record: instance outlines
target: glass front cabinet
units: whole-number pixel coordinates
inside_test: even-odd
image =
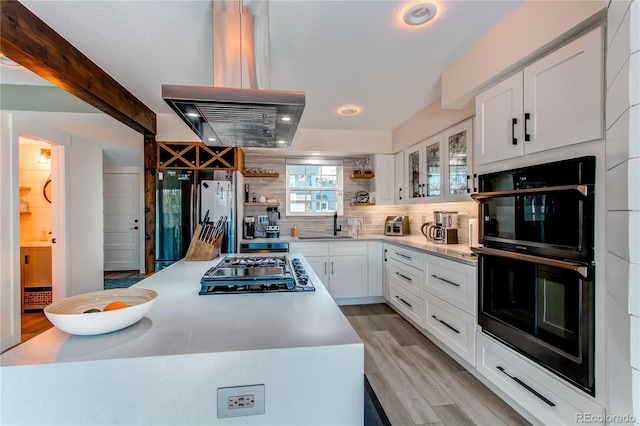
[[[473,122],[470,118],[405,150],[406,203],[420,203],[465,200],[470,200],[469,194],[473,191],[473,184],[474,180],[471,168],[472,162]]]

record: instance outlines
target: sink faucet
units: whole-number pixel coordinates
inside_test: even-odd
[[[337,211],[334,211],[333,220],[333,235],[336,236],[338,231],[341,231],[341,224],[339,227],[337,224],[337,215],[338,217]]]

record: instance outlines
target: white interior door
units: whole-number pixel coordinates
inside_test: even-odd
[[[104,267],[105,271],[140,270],[140,234],[141,230],[140,215],[140,175],[136,173],[104,173],[104,256],[105,262]]]

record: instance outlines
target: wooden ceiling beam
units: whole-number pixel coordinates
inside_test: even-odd
[[[97,65],[18,1],[12,0],[0,0],[0,51],[9,58],[68,92],[141,133],[155,135],[157,131],[156,122],[156,114]]]

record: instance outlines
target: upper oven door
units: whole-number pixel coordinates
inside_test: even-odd
[[[567,185],[555,187],[530,188],[525,185],[523,189],[475,194],[474,198],[480,203],[480,242],[485,246],[545,256],[589,262],[593,257],[593,225],[594,203],[593,185]]]

